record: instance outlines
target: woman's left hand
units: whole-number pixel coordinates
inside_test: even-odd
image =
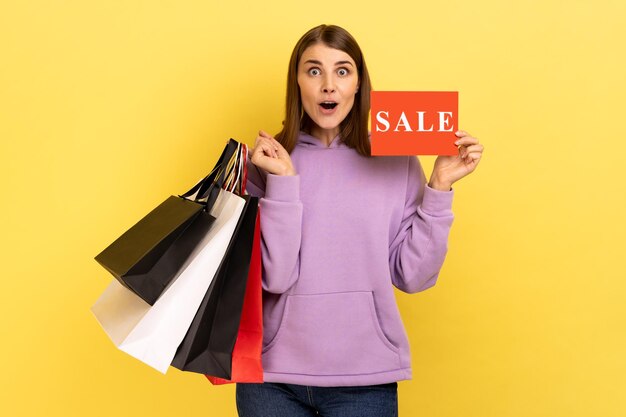
[[[460,138],[455,142],[459,148],[459,153],[453,156],[443,155],[438,156],[435,162],[429,185],[432,188],[443,190],[449,190],[452,184],[475,170],[481,158],[484,146],[479,143],[478,139],[473,137],[468,133],[464,131],[457,131],[456,136]]]

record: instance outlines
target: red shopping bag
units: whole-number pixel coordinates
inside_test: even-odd
[[[256,382],[263,382],[263,371],[261,359],[263,332],[261,269],[260,224],[260,216],[258,211],[257,214],[250,265],[240,324],[232,356],[232,380],[206,375],[207,379],[214,385],[219,385],[237,382],[251,383]]]

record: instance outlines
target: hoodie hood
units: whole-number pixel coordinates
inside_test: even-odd
[[[301,146],[309,148],[334,149],[332,148],[349,148],[341,140],[340,135],[335,136],[331,142],[330,146],[326,146],[321,140],[301,130],[299,134],[297,142],[297,146]]]

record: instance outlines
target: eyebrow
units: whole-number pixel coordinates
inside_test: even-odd
[[[322,64],[320,61],[312,59],[310,59],[304,62],[305,64],[310,63],[319,65],[323,65]],[[353,66],[353,64],[349,61],[337,61],[334,66],[347,64]]]

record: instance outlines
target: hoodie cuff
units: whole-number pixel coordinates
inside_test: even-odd
[[[289,202],[294,201],[299,201],[300,197],[300,179],[299,174],[291,176],[291,175],[282,176],[268,173],[267,178],[266,185],[265,198],[273,200]]]
[[[422,211],[430,215],[436,217],[452,214],[452,204],[454,192],[454,188],[448,191],[437,190],[430,187],[426,183],[423,198],[421,205]]]

